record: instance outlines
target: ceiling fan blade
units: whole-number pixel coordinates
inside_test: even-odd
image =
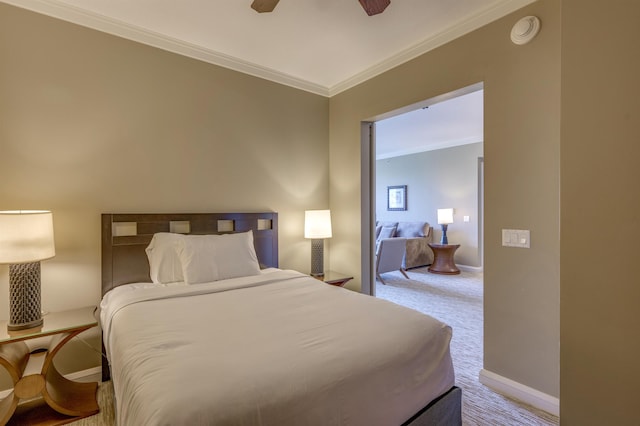
[[[390,0],[358,0],[365,11],[369,16],[375,15],[383,12],[390,3]]]
[[[278,4],[279,0],[254,0],[250,7],[260,13],[268,12],[272,12],[276,6]]]

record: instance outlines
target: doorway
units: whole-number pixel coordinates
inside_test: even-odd
[[[426,221],[433,227],[432,242],[440,241],[441,230],[437,223],[437,208],[454,208],[454,224],[449,226],[449,239],[457,239],[463,249],[456,256],[466,269],[481,271],[483,266],[483,126],[483,84],[479,83],[375,117],[362,123],[362,282],[362,293],[375,295],[375,221]],[[406,186],[407,210],[387,209],[387,188],[395,185]]]

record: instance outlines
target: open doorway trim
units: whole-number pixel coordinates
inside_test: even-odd
[[[374,272],[373,243],[375,239],[374,236],[373,223],[375,223],[375,204],[375,188],[374,184],[375,170],[375,122],[363,121],[361,125],[361,239],[361,292],[365,294],[375,296],[375,286],[373,280],[375,276]]]
[[[480,82],[436,96],[429,99],[374,116],[361,122],[361,277],[361,293],[375,296],[374,251],[374,228],[376,207],[375,186],[375,163],[376,159],[375,144],[375,122],[381,120],[393,117],[407,112],[426,107],[473,92],[484,89],[484,83]]]

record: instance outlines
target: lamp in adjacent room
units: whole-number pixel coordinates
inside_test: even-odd
[[[453,208],[447,208],[443,209],[437,209],[437,216],[438,224],[440,224],[442,229],[442,234],[440,244],[444,245],[448,244],[447,229],[449,224],[453,223]]]
[[[52,213],[48,211],[0,211],[0,264],[9,264],[10,309],[10,319],[7,327],[9,331],[21,330],[37,327],[43,324],[41,310],[40,261],[55,257],[55,252]]]
[[[324,239],[332,237],[331,219],[330,210],[307,210],[305,213],[305,228],[304,237],[312,239],[311,254],[311,275],[317,277],[324,276],[324,271],[323,261],[324,257]]]

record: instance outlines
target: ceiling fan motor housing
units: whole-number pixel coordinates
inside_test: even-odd
[[[260,13],[268,12],[272,12],[276,6],[278,4],[279,0],[254,0],[250,7]]]
[[[359,0],[359,1],[363,8],[369,16],[375,15],[383,12],[390,3],[390,0]]]

